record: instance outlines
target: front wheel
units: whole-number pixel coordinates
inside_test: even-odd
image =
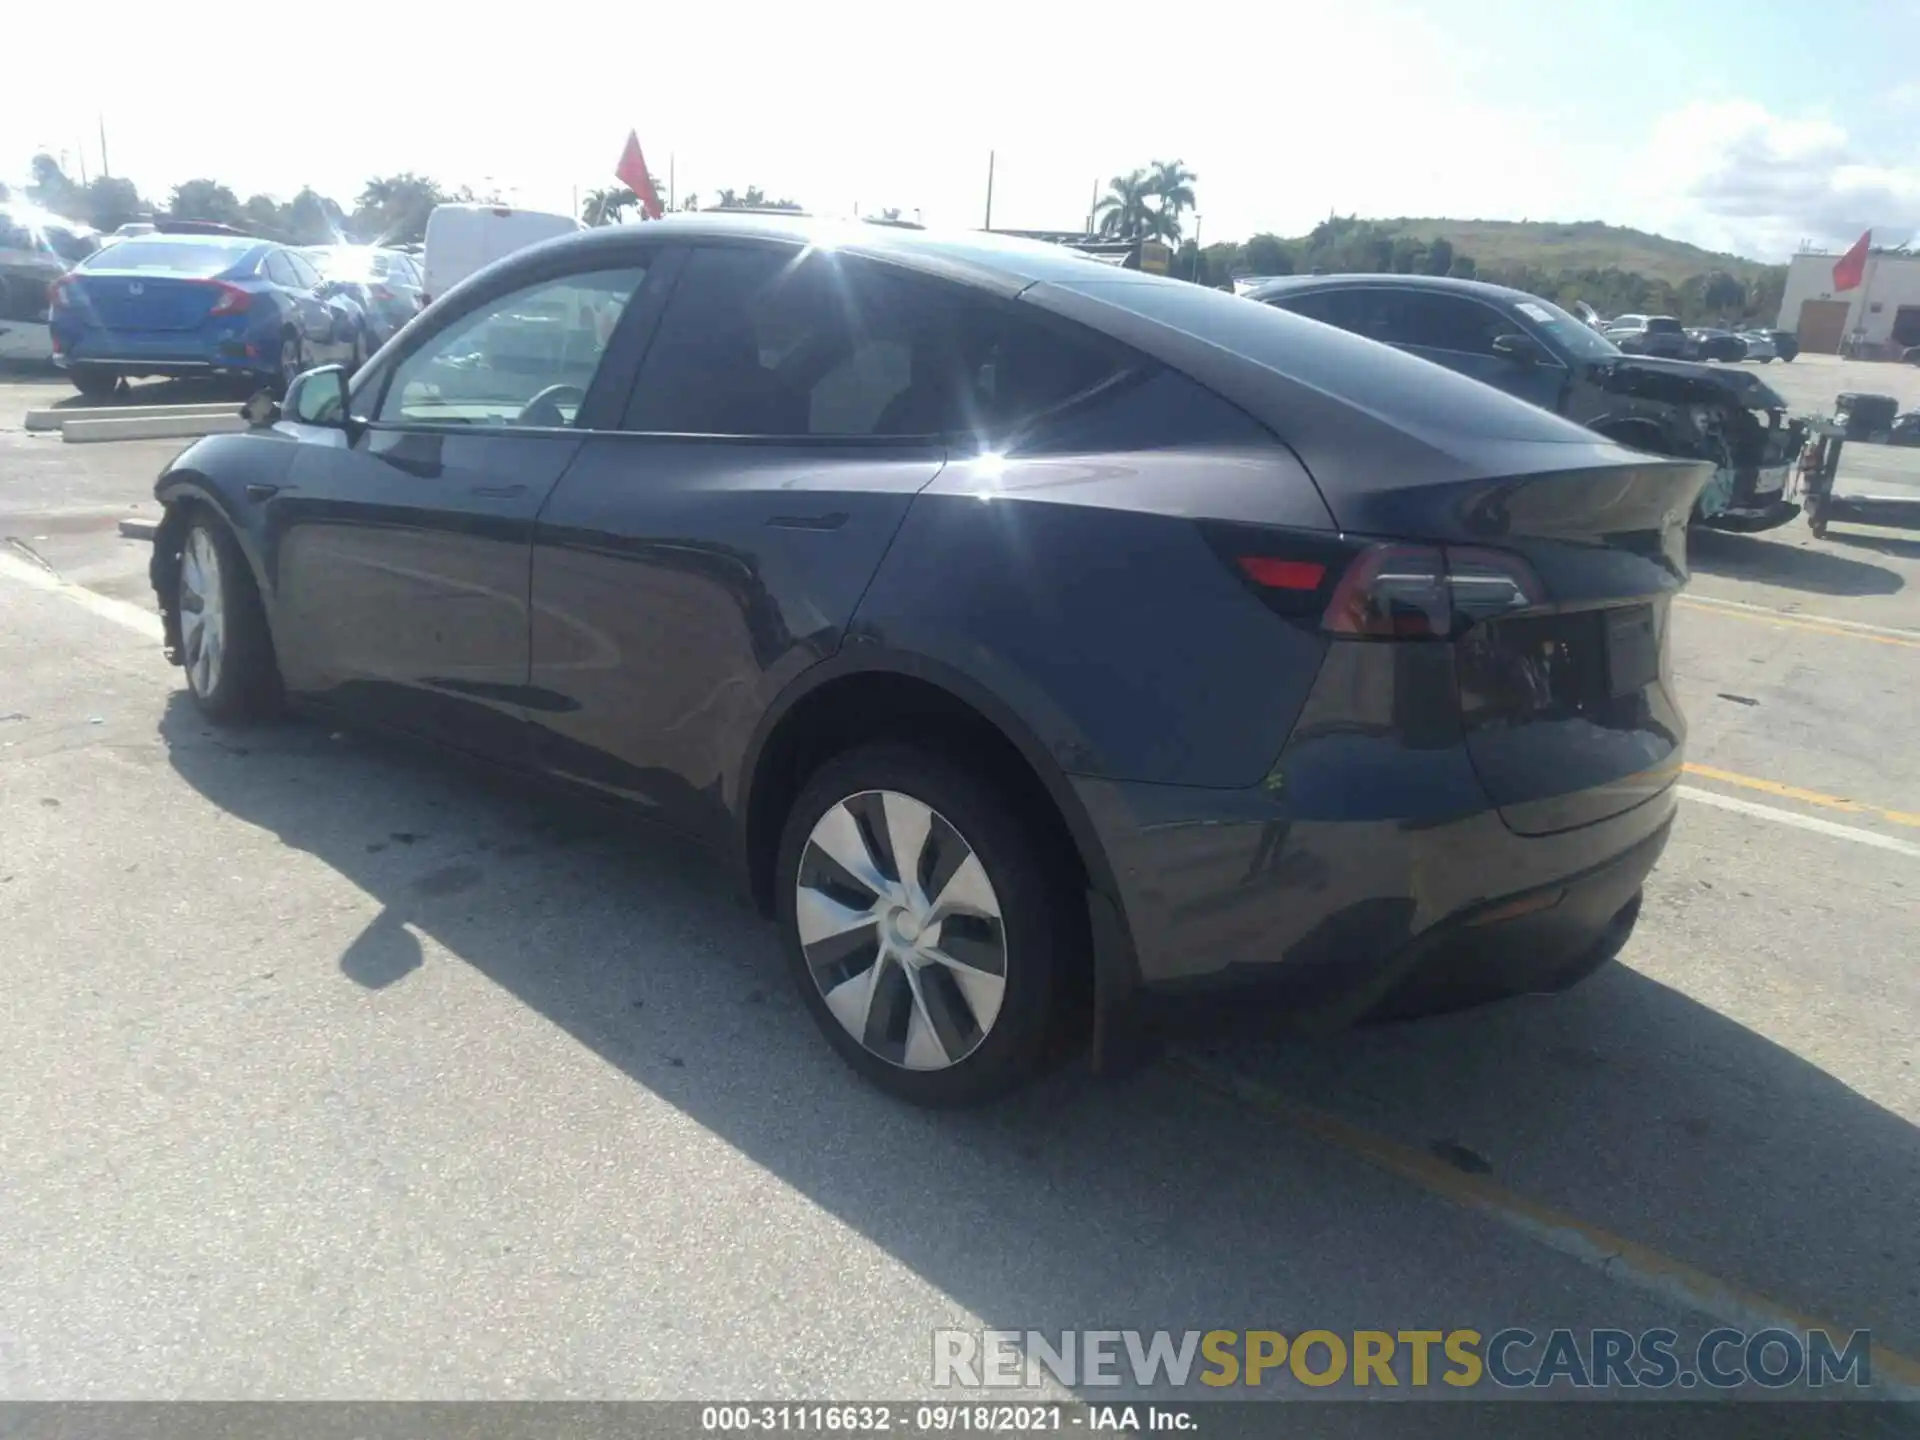
[[[280,691],[278,673],[260,599],[243,553],[224,524],[203,514],[190,521],[182,538],[176,592],[180,637],[180,657],[191,698],[208,717],[224,723],[262,718],[276,709]]]
[[[1046,1054],[1072,899],[1036,838],[1035,827],[986,777],[945,757],[910,745],[889,743],[856,748],[827,762],[807,783],[785,822],[776,871],[780,916],[790,963],[804,1002],[831,1044],[856,1071],[894,1097],[931,1108],[975,1104],[1003,1095],[1033,1074]]]

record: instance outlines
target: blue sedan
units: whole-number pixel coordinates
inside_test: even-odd
[[[122,239],[90,255],[54,285],[49,321],[55,361],[89,397],[110,395],[123,377],[230,376],[282,390],[302,370],[319,363],[357,364],[370,350],[365,313],[347,296],[323,296],[324,283],[310,262],[292,248],[242,236],[156,234]]]

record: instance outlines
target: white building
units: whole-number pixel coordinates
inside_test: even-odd
[[[1803,351],[1838,354],[1849,336],[1856,336],[1864,353],[1893,357],[1907,347],[1920,346],[1920,258],[1881,254],[1869,255],[1863,284],[1846,292],[1833,290],[1833,267],[1841,257],[1838,253],[1804,253],[1791,257],[1777,328],[1797,334]]]

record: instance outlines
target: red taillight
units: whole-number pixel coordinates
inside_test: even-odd
[[[1316,562],[1284,559],[1262,556],[1241,556],[1238,562],[1243,572],[1258,585],[1266,588],[1296,592],[1316,591],[1323,583],[1327,567]]]
[[[231,315],[247,311],[251,302],[251,294],[240,287],[222,282],[210,282],[215,285],[219,293],[209,312],[211,316]]]
[[[74,304],[77,300],[77,285],[70,274],[53,281],[48,288],[48,303],[49,309],[62,305]]]
[[[1385,544],[1362,550],[1342,575],[1325,610],[1321,625],[1328,633],[1355,638],[1386,639],[1450,638],[1463,625],[1541,604],[1546,595],[1529,566],[1519,556],[1475,548]]]
[[[372,298],[383,302],[390,301],[395,298],[393,293],[386,285],[376,284],[369,287]]]

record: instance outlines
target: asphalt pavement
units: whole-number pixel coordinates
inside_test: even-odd
[[[305,721],[234,733],[203,723],[158,653],[144,544],[119,537],[177,442],[72,447],[19,429],[24,410],[67,395],[54,380],[0,382],[0,1045],[0,1398],[901,1398],[931,1394],[935,1329],[1462,1329],[1813,1324],[1874,1331],[1877,1375],[1920,1387],[1920,967],[1920,535],[1867,530],[1699,536],[1677,624],[1677,677],[1691,729],[1682,816],[1622,961],[1570,994],[1317,1040],[1242,1042],[1178,1052],[1119,1082],[1067,1069],[987,1113],[921,1115],[863,1090],[817,1037],[784,976],[774,937],[705,861],[641,830]],[[1805,357],[1766,376],[1805,409],[1852,388],[1920,397],[1920,370]],[[1920,488],[1912,454],[1849,446],[1847,478]]]

